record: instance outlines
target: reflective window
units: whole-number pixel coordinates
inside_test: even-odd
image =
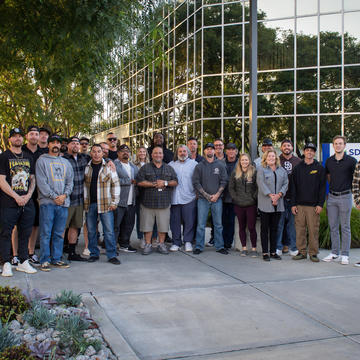
[[[297,34],[296,38],[297,44],[297,67],[317,66],[317,27],[318,29],[317,17],[306,17],[297,19]]]
[[[360,10],[360,2],[357,0],[344,0],[344,10]]]
[[[360,12],[354,12],[350,13],[344,13],[344,55],[346,64],[356,63],[360,62],[359,58],[360,44],[360,25],[359,27]]]
[[[261,12],[265,13],[267,19],[268,18],[269,19],[285,17],[291,17],[295,15],[294,10],[294,0],[270,0],[272,1],[266,0],[258,0],[258,10],[261,14]]]
[[[321,13],[326,12],[340,12],[342,9],[342,0],[320,0],[320,11]]]
[[[337,14],[333,15],[324,15],[320,17],[320,65],[332,65],[341,63],[341,54],[342,50],[341,43],[341,14]]]
[[[317,0],[296,0],[297,4],[297,14],[298,16],[305,15],[313,15],[317,14],[318,8],[318,4]]]

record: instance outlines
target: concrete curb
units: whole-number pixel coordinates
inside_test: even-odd
[[[101,333],[116,357],[122,360],[139,360],[139,358],[132,349],[115,326],[108,317],[105,312],[90,293],[83,293],[82,296],[82,300],[90,312],[92,317],[99,327]]]

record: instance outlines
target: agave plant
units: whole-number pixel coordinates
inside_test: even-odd
[[[26,311],[24,315],[23,314],[23,319],[29,323],[32,326],[38,329],[40,329],[46,327],[51,327],[55,326],[56,320],[56,315],[51,312],[40,302],[34,302],[32,303],[32,307],[30,310]]]
[[[8,329],[8,325],[3,326],[0,320],[0,351],[1,353],[4,349],[18,345],[20,343],[20,339]]]
[[[82,300],[82,298],[80,294],[76,294],[71,290],[62,290],[56,297],[56,303],[61,304],[65,304],[63,305],[75,307],[79,306]]]

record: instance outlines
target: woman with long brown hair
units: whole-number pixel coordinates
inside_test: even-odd
[[[250,257],[257,257],[256,245],[257,241],[256,223],[257,207],[257,197],[256,168],[251,163],[251,159],[249,155],[243,152],[240,156],[236,166],[230,177],[229,184],[229,192],[234,204],[234,210],[238,219],[239,227],[239,235],[242,246],[241,256],[247,256],[248,252],[246,242],[246,227],[248,227],[252,249],[250,253]]]

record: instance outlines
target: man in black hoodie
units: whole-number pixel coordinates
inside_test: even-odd
[[[163,162],[167,164],[174,160],[174,153],[166,147],[164,135],[163,134],[159,132],[155,132],[153,136],[151,147],[148,148],[148,152],[150,157],[150,160],[152,160],[151,156],[153,148],[157,146],[159,146],[163,148],[163,153],[164,155]]]
[[[307,258],[307,238],[306,234],[308,228],[309,238],[308,251],[311,262],[319,262],[319,258],[317,257],[319,245],[318,240],[320,220],[320,215],[325,201],[326,185],[326,180],[325,169],[319,162],[314,159],[317,147],[312,143],[307,143],[304,148],[304,160],[299,163],[293,170],[292,175],[293,185],[291,193],[291,207],[292,212],[295,216],[296,244],[299,253],[292,260],[301,260]]]

